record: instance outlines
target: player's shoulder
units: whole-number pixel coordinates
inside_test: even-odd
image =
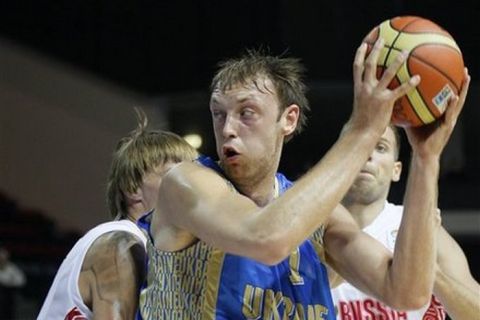
[[[103,247],[106,249],[112,248],[116,248],[122,246],[130,246],[137,243],[141,243],[141,239],[131,232],[124,230],[115,230],[104,234],[97,238],[97,239],[92,245],[92,247],[96,246],[97,247]]]
[[[88,264],[88,260],[99,261],[103,259],[110,259],[111,256],[121,255],[127,252],[132,252],[133,248],[138,248],[139,252],[145,251],[143,241],[137,234],[125,229],[114,229],[101,234],[93,241],[88,250],[85,260]]]
[[[95,246],[104,245],[113,245],[120,242],[125,240],[137,242],[143,242],[143,236],[142,232],[136,224],[126,219],[121,220],[111,221],[100,224],[89,231],[85,236],[86,237],[91,236],[93,241],[91,247]]]
[[[141,232],[137,225],[130,221],[125,219],[126,220],[113,221],[103,225],[105,233],[104,231],[95,241],[96,242],[109,244],[108,243],[114,244],[125,240],[139,242],[143,240],[137,235]]]
[[[88,231],[83,237],[90,241],[95,240],[100,237],[102,237],[106,234],[113,232],[124,232],[138,235],[141,232],[138,226],[133,222],[127,219],[123,219],[121,220],[117,220],[105,222],[98,225]]]
[[[163,180],[173,182],[177,181],[181,181],[185,179],[194,179],[198,177],[212,176],[217,176],[220,174],[214,170],[210,167],[204,165],[204,164],[196,162],[185,161],[177,164],[172,167],[164,176]]]
[[[224,175],[220,167],[216,164],[213,166],[199,162],[181,162],[170,169],[165,175],[162,180],[161,188],[162,192],[166,192],[165,194],[173,195],[187,191],[206,189],[229,185],[228,179]]]

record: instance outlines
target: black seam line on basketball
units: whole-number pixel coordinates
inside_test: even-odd
[[[409,26],[417,21],[421,20],[421,18],[417,17],[408,23],[400,30],[398,35],[395,40],[396,41],[401,34],[406,32],[402,31]],[[420,94],[418,94],[423,102],[426,108],[432,117],[435,118],[431,111],[420,92],[417,86],[413,89],[415,90]],[[419,114],[416,109],[417,108],[414,108],[411,100],[409,96],[407,94],[406,96],[410,104],[411,106],[412,104],[412,109],[417,117],[420,121],[422,123],[424,123],[423,119],[419,116]],[[411,75],[411,71],[407,62],[405,60],[404,64],[405,63],[408,73],[408,75]],[[409,51],[409,55],[413,50],[413,49]],[[395,42],[391,45],[393,46]]]
[[[405,95],[406,98],[409,102],[412,107],[411,109],[419,122],[422,123],[424,123],[423,119],[420,116],[416,109],[416,108],[413,107],[413,104],[409,96],[407,95]],[[419,95],[426,107],[426,108],[432,116],[433,117],[435,118],[433,114],[431,112],[428,106],[422,96],[419,93]],[[396,73],[395,78],[400,85],[402,82],[399,78],[397,74]],[[402,51],[392,46],[390,47],[390,51],[393,50],[395,50],[400,52]],[[411,74],[409,69],[408,68],[408,64],[406,65],[408,72],[408,74]],[[418,90],[416,87],[414,90]]]
[[[431,115],[433,119],[436,119],[435,115],[433,113],[430,109],[423,96],[417,86],[413,89],[418,91],[418,95],[423,102],[429,114]],[[415,113],[417,117],[420,121],[421,123],[425,123],[421,117],[420,117],[418,112],[417,112],[416,108],[414,108],[409,96],[407,94],[406,96],[412,106],[412,109]],[[407,62],[406,66],[408,74],[410,75],[412,74],[408,64]]]
[[[420,123],[425,124],[424,120],[421,118],[415,107],[413,107],[413,104],[409,96],[407,95],[405,95],[407,99],[412,107],[410,108],[413,112]],[[432,114],[427,105],[426,108],[430,114]],[[423,102],[424,101],[422,96],[419,93],[419,95]],[[419,90],[415,88],[414,90]],[[434,119],[436,118],[432,115]]]
[[[400,34],[398,34],[393,41],[391,45],[388,49],[387,53],[383,62],[383,65],[386,66],[388,59],[392,49],[394,46],[395,42],[399,35]],[[389,20],[389,25],[393,30],[397,30],[392,26],[392,20]],[[382,71],[382,77],[384,72],[385,71]],[[379,30],[379,37],[380,35],[380,28]]]
[[[423,119],[419,116],[419,114],[415,108],[414,109],[413,104],[409,96],[407,95],[405,95],[407,99],[412,106],[411,110],[413,110],[413,112],[417,119],[420,123],[424,123]],[[395,50],[400,52],[402,51],[398,49],[393,46],[393,43],[391,47],[390,45],[390,51],[393,50]],[[430,110],[428,107],[428,106],[423,99],[423,97],[419,94],[426,107],[426,108],[429,112],[431,114]],[[400,85],[402,83],[397,74],[395,74],[395,78]],[[408,74],[411,74],[409,69],[408,68],[408,64],[406,64],[407,70],[408,70]],[[418,90],[416,87],[414,90]],[[435,118],[433,115],[432,116]]]
[[[412,101],[411,101],[409,96],[407,95],[405,95],[405,96],[409,102],[412,107],[411,109],[420,123],[425,123],[419,115],[417,111],[413,106]],[[397,75],[395,77],[398,82],[398,83],[402,83],[401,82]],[[414,88],[414,90],[417,90],[417,88]],[[422,99],[423,101],[423,97],[421,97]],[[428,107],[427,105],[427,109],[429,109]]]
[[[451,77],[446,74],[441,70],[437,69],[437,67],[422,58],[421,57],[414,54],[411,54],[411,58],[412,57],[434,69],[444,76],[446,78],[447,78],[457,91],[457,93],[461,91]],[[421,44],[413,48],[411,52],[414,52],[414,50],[420,47],[428,45],[436,45],[445,47],[455,51],[455,52],[459,52],[458,51],[447,45],[438,43],[428,43],[424,44]]]
[[[393,46],[384,46],[384,47],[389,49],[389,52],[393,51],[397,51],[399,53],[403,52],[402,51],[402,50]],[[386,68],[387,67],[386,65],[386,61],[384,61],[384,63],[379,66],[382,66]],[[387,60],[386,58],[385,60]]]
[[[392,48],[395,47],[395,44],[398,39],[402,33],[403,30],[415,22],[421,19],[422,18],[415,18],[404,26],[404,27],[399,30],[393,27],[392,22],[392,20],[389,20],[389,24],[392,29],[397,31],[398,33],[397,35],[392,42],[391,46]],[[387,53],[387,54],[384,61],[384,64],[385,66],[388,59],[391,52],[391,48]]]

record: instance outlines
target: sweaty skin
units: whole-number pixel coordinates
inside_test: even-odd
[[[79,290],[84,302],[92,311],[96,319],[133,319],[138,306],[138,294],[141,283],[144,278],[144,268],[145,250],[140,239],[128,232],[120,231],[114,231],[106,234],[98,238],[92,245],[88,251],[83,263],[79,279]]]

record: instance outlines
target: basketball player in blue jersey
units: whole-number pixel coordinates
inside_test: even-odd
[[[348,283],[342,283],[333,289],[332,293],[338,320],[391,319],[422,320],[422,319],[439,320],[445,319],[447,313],[453,319],[474,319],[480,316],[480,285],[471,274],[467,260],[461,248],[442,226],[438,232],[437,253],[437,265],[432,299],[430,303],[416,310],[395,310],[386,306],[381,302],[357,289]],[[402,164],[398,159],[400,148],[400,138],[398,129],[390,125],[385,131],[371,155],[356,178],[354,183],[345,196],[342,203],[358,224],[361,229],[379,241],[390,250],[394,250],[395,242],[403,212],[403,207],[386,201],[392,182],[399,181],[402,168]]]
[[[224,62],[213,79],[210,104],[221,173],[195,164],[183,163],[171,169],[162,182],[155,212],[143,220],[150,234],[147,250],[149,259],[147,283],[140,296],[140,313],[146,319],[331,319],[335,317],[326,270],[326,263],[343,277],[365,291],[395,307],[409,309],[423,306],[431,296],[436,254],[436,239],[439,222],[432,199],[436,197],[438,158],[453,128],[464,101],[468,85],[468,76],[461,95],[450,102],[444,123],[428,132],[414,132],[412,165],[405,199],[406,211],[393,256],[384,246],[362,232],[347,211],[339,203],[370,154],[390,121],[394,102],[419,83],[419,77],[414,77],[393,91],[386,87],[405,58],[401,54],[378,81],[376,77],[376,64],[383,41],[379,40],[367,58],[365,44],[359,47],[354,60],[354,98],[353,111],[343,133],[322,160],[292,186],[281,176],[276,175],[284,142],[303,128],[308,107],[304,85],[301,80],[302,68],[296,59],[267,56],[252,52],[241,58]]]

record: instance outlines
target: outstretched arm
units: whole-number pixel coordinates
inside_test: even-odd
[[[329,260],[340,275],[363,291],[368,293],[397,309],[414,309],[426,304],[430,297],[434,282],[437,247],[436,239],[440,220],[437,214],[437,190],[440,155],[451,134],[464,103],[468,89],[470,78],[465,69],[465,81],[460,96],[451,100],[443,118],[429,126],[418,128],[407,128],[407,134],[412,150],[412,157],[404,201],[404,213],[396,242],[393,259],[370,238],[364,235],[343,216],[341,208],[337,209],[338,213],[332,217],[325,234],[326,247]]]
[[[445,229],[441,228],[438,240],[438,264],[434,287],[434,295],[441,301],[450,317],[457,320],[462,320],[475,319],[480,313],[480,285],[473,277],[470,271],[467,260],[463,251],[456,241],[449,235]]]
[[[145,260],[145,250],[141,240],[131,233],[122,231],[115,231],[106,234],[97,239],[89,250],[83,263],[79,280],[80,292],[85,304],[92,310],[94,319],[133,319],[137,310],[139,289],[144,278]]]
[[[259,208],[250,200],[234,192],[215,174],[186,163],[174,168],[165,176],[160,188],[159,199],[152,223],[153,233],[158,235],[157,228],[170,224],[176,230],[178,246],[168,248],[177,251],[194,241],[186,232],[227,252],[250,257],[266,263],[277,263],[285,258],[323,223],[338,204],[367,159],[390,120],[394,101],[416,85],[419,79],[415,78],[394,90],[389,90],[387,86],[405,57],[401,55],[387,70],[381,79],[377,80],[375,74],[378,57],[383,44],[380,40],[366,59],[366,45],[362,45],[358,50],[354,64],[355,100],[353,113],[341,136],[324,158],[282,196],[263,208]]]
[[[338,207],[331,217],[326,229],[324,239],[327,256],[327,262],[347,281],[362,291],[384,302],[393,308],[402,310],[419,308],[427,303],[431,296],[433,282],[436,253],[435,239],[440,220],[435,210],[430,209],[431,201],[425,200],[424,196],[434,197],[436,193],[435,187],[436,183],[435,166],[429,170],[421,166],[410,171],[412,175],[417,175],[415,184],[410,184],[410,192],[418,196],[405,201],[415,201],[418,205],[408,212],[405,209],[393,256],[381,243],[360,230],[358,226],[349,213],[343,207]]]

